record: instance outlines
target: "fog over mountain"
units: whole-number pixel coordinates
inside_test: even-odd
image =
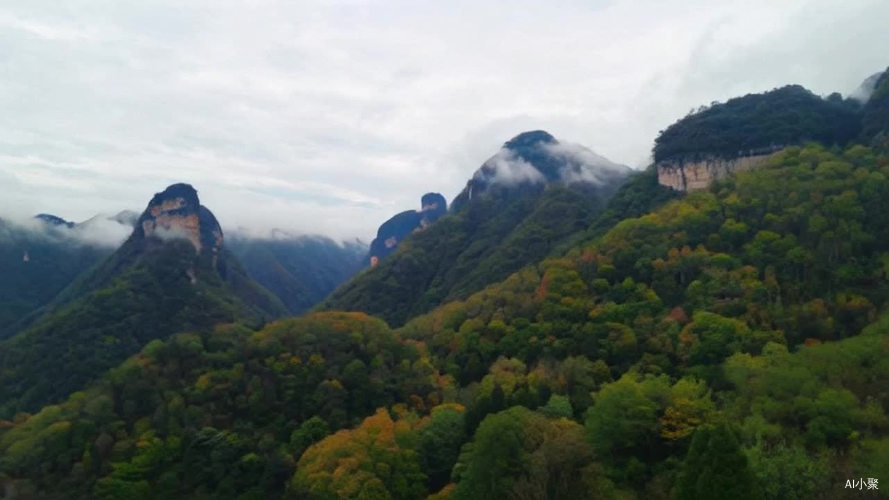
[[[115,248],[121,244],[132,231],[133,221],[129,219],[125,211],[113,215],[105,214],[98,214],[81,222],[68,221],[51,214],[42,213],[35,216],[4,219],[5,223],[0,228],[0,239],[9,237],[11,231],[22,231],[30,237],[58,242],[68,241],[102,247]]]
[[[466,1],[420,6],[410,1],[375,3],[360,1],[310,2],[261,1],[253,8],[236,3],[152,1],[129,9],[115,3],[66,4],[37,0],[4,6],[0,14],[5,75],[0,85],[0,124],[6,132],[0,144],[0,217],[27,217],[45,211],[73,221],[117,211],[151,195],[156,187],[182,181],[195,185],[226,227],[274,228],[370,241],[376,228],[392,214],[415,203],[416,193],[439,192],[451,200],[469,176],[502,142],[522,130],[544,129],[567,142],[580,144],[622,164],[645,167],[656,133],[697,105],[795,82],[818,93],[852,92],[862,80],[887,63],[889,4],[880,0],[789,2],[628,1],[483,3]],[[846,33],[850,36],[827,37],[824,33]],[[282,221],[280,213],[299,214]]]

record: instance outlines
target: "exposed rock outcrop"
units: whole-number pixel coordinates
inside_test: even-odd
[[[724,178],[734,173],[753,169],[762,164],[773,156],[775,152],[728,159],[714,157],[697,161],[665,161],[657,164],[658,182],[662,185],[680,191],[690,191],[706,189],[714,182]]]
[[[200,204],[196,190],[188,184],[174,184],[154,196],[138,220],[133,235],[138,239],[158,238],[164,240],[179,238],[189,240],[197,253],[212,256],[214,264],[223,244],[223,232],[217,220],[210,210]]]

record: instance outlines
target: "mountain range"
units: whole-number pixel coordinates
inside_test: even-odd
[[[795,85],[702,107],[665,129],[653,142],[653,164],[638,173],[538,130],[518,134],[477,169],[448,207],[434,192],[383,225],[371,247],[282,234],[261,240],[226,234],[189,184],[172,185],[152,198],[121,246],[99,252],[83,270],[71,269],[9,317],[29,319],[0,342],[0,419],[0,483],[6,498],[372,498],[415,499],[534,498],[757,498],[859,498],[846,482],[889,476],[889,86],[889,70],[867,81],[853,99],[819,96]],[[723,175],[699,179],[694,189],[673,189],[661,176],[663,164],[684,165],[722,161]],[[9,257],[22,267],[37,261],[23,258],[21,229],[3,222]],[[43,231],[71,231],[67,221],[40,216]],[[765,152],[768,157],[747,169],[732,161]]]

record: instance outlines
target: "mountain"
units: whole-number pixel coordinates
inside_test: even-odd
[[[557,255],[528,266],[464,300],[446,303],[396,329],[361,313],[321,312],[262,326],[221,325],[211,334],[181,334],[150,343],[139,353],[66,400],[0,425],[0,483],[22,498],[428,498],[514,498],[537,491],[535,498],[672,498],[729,498],[844,498],[846,479],[889,473],[889,335],[889,288],[885,263],[889,245],[889,156],[859,144],[842,150],[810,145],[786,148],[764,165],[628,218]],[[654,178],[650,170],[627,181],[619,207],[643,207]],[[404,242],[393,259],[413,241],[454,217],[450,215]],[[705,471],[709,481],[693,481],[695,471]]]
[[[521,134],[509,141],[477,170],[451,205],[450,212],[423,231],[414,232],[400,244],[395,252],[376,266],[361,273],[334,292],[320,307],[331,310],[357,310],[381,317],[395,326],[442,303],[464,297],[506,277],[513,272],[546,256],[568,236],[589,227],[609,197],[632,172],[629,168],[611,162],[580,146],[560,143],[547,132],[533,131]]]
[[[18,223],[0,219],[0,279],[0,339],[6,338],[38,316],[41,309],[51,303],[54,298],[77,277],[109,255],[125,236],[126,226],[99,216],[86,222],[77,224],[52,215],[40,214],[32,220]]]
[[[385,222],[379,227],[376,238],[372,241],[368,261],[371,266],[375,266],[382,259],[394,252],[398,244],[406,237],[415,231],[424,229],[437,220],[447,212],[447,203],[444,197],[438,193],[427,193],[421,197],[421,209],[417,211],[410,210],[399,213]]]
[[[249,276],[280,299],[290,314],[301,314],[322,300],[338,286],[350,278],[365,265],[367,246],[356,241],[339,243],[322,236],[291,235],[283,232],[277,232],[268,238],[255,238],[239,235],[228,238],[227,246],[242,264]]]
[[[152,340],[180,331],[204,331],[219,323],[245,321],[253,324],[285,314],[286,310],[279,300],[248,277],[237,261],[223,245],[223,233],[212,213],[200,204],[195,190],[187,184],[176,184],[155,195],[139,218],[129,238],[111,255],[89,272],[81,276],[54,299],[52,307],[29,327],[0,343],[0,415],[11,415],[17,411],[28,411],[63,398],[135,352]]]
[[[500,197],[516,196],[528,190],[535,191],[542,185],[558,184],[612,189],[629,174],[628,167],[614,163],[582,146],[561,143],[545,131],[537,130],[520,134],[504,144],[500,151],[482,165],[473,175],[465,187],[452,203],[452,209],[456,211],[476,197],[481,196],[488,191],[497,192]]]

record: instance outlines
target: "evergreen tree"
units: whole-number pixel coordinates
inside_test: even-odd
[[[695,432],[692,442],[676,484],[674,495],[674,500],[706,500],[718,498],[725,500],[759,498],[755,481],[746,457],[743,453],[735,435],[724,422],[711,426],[702,426]]]

